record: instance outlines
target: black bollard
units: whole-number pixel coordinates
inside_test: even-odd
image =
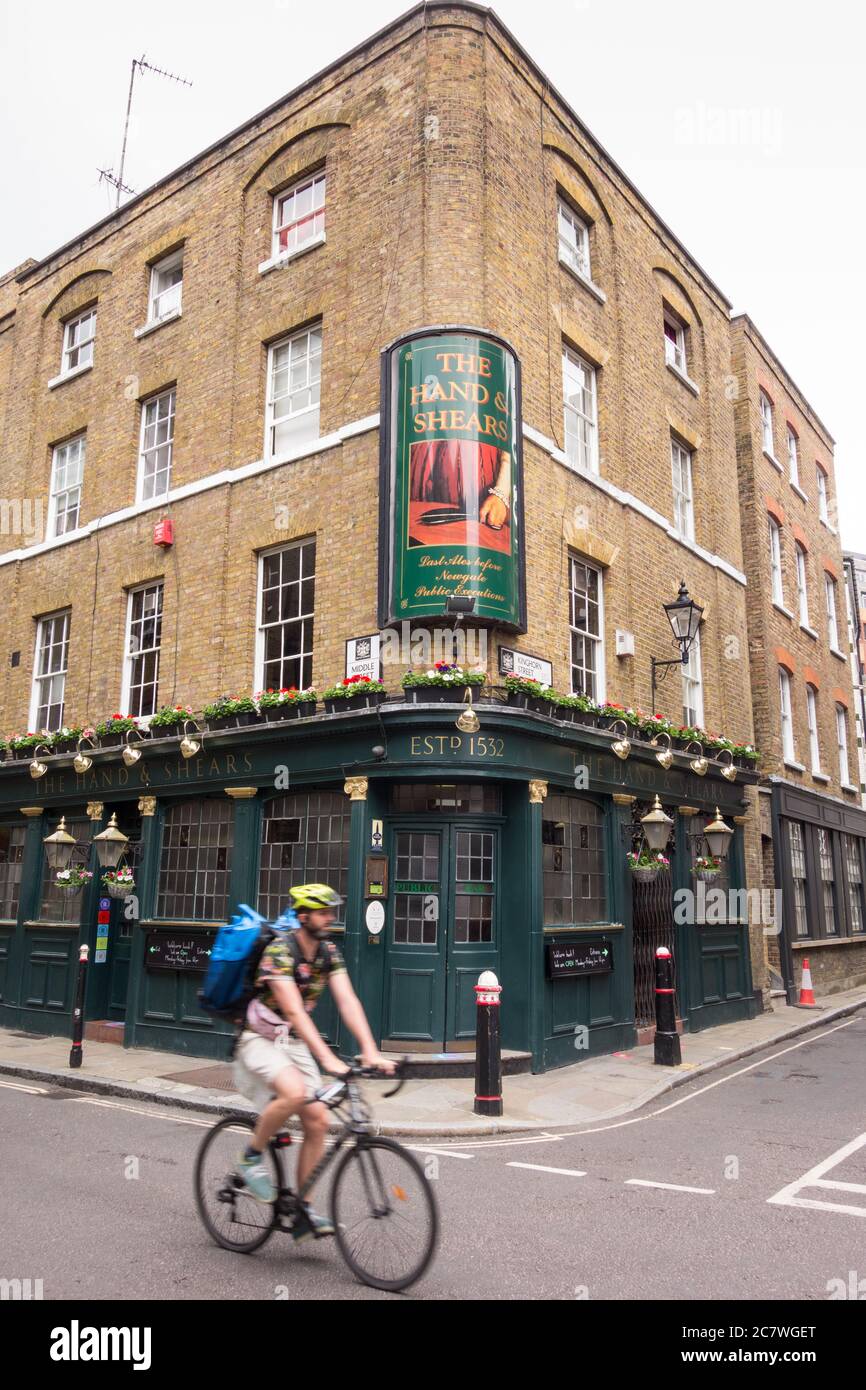
[[[681,1064],[681,1045],[676,1026],[674,978],[674,967],[671,951],[663,945],[656,950],[656,1029],[654,1043],[654,1063],[658,1065],[677,1066]]]
[[[85,944],[81,944],[79,954],[79,963],[75,1004],[73,1013],[72,1042],[69,1058],[69,1068],[81,1068],[83,1058],[82,1043],[84,1021],[83,1017],[84,1009],[85,986],[89,947]]]
[[[476,1056],[474,1113],[487,1116],[501,1116],[503,1112],[501,1081],[500,999],[501,987],[493,971],[483,971],[475,988],[477,1009],[476,1028]]]

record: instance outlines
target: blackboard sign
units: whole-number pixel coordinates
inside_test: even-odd
[[[546,943],[547,979],[552,980],[590,974],[607,973],[613,970],[613,954],[610,939],[602,939],[597,941],[550,942]]]
[[[150,932],[146,938],[145,964],[147,968],[206,972],[209,964],[211,948],[215,939],[215,932],[180,933]]]

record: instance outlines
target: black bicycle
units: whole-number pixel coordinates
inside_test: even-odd
[[[349,1073],[318,1089],[313,1099],[337,1113],[343,1127],[300,1190],[295,1192],[286,1180],[283,1153],[295,1140],[284,1130],[271,1139],[266,1157],[277,1195],[272,1205],[253,1198],[235,1169],[239,1150],[256,1123],[251,1117],[225,1117],[206,1133],[195,1163],[195,1193],[199,1213],[211,1237],[224,1249],[248,1254],[262,1247],[274,1231],[290,1232],[301,1202],[330,1165],[340,1156],[330,1189],[330,1212],[338,1248],[354,1276],[367,1285],[387,1291],[402,1291],[421,1278],[432,1260],[438,1237],[438,1214],[432,1187],[417,1159],[396,1141],[373,1134],[371,1113],[358,1084],[361,1079],[383,1079],[384,1073],[348,1063]],[[408,1060],[403,1058],[396,1071],[398,1083],[385,1097],[396,1095],[405,1082]]]

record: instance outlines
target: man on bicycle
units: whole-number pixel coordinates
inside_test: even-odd
[[[310,1016],[325,985],[329,985],[343,1023],[359,1043],[363,1065],[393,1074],[396,1064],[379,1053],[362,1006],[351,983],[341,954],[328,935],[343,898],[326,884],[304,884],[289,891],[297,926],[279,932],[264,950],[255,975],[255,990],[235,1052],[235,1081],[239,1090],[255,1100],[273,1096],[262,1110],[250,1145],[238,1161],[238,1171],[251,1195],[262,1202],[272,1202],[277,1194],[262,1156],[270,1141],[294,1112],[299,1114],[304,1136],[299,1156],[296,1186],[299,1190],[323,1155],[328,1125],[328,1107],[317,1101],[306,1105],[322,1082],[317,1061],[325,1071],[340,1077],[347,1069],[320,1035]],[[333,1224],[305,1203],[291,1230],[296,1240],[333,1234]]]

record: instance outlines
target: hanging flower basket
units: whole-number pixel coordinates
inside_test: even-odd
[[[74,896],[90,883],[93,876],[92,871],[82,868],[71,868],[58,871],[55,878],[55,887],[66,896]]]
[[[716,883],[719,879],[720,875],[718,870],[695,869],[694,875],[697,880],[707,884]]]
[[[661,853],[651,854],[645,846],[640,853],[630,851],[626,856],[628,868],[634,880],[645,883],[653,881],[662,870],[669,867],[670,861]]]
[[[721,864],[712,856],[700,856],[696,859],[693,869],[693,874],[697,880],[708,884],[718,882],[721,870]]]
[[[638,882],[645,883],[654,881],[658,875],[662,866],[655,868],[646,866],[632,869],[631,872],[633,880]]]
[[[101,877],[101,883],[111,898],[122,899],[135,891],[135,880],[129,867],[115,870],[109,870]]]

